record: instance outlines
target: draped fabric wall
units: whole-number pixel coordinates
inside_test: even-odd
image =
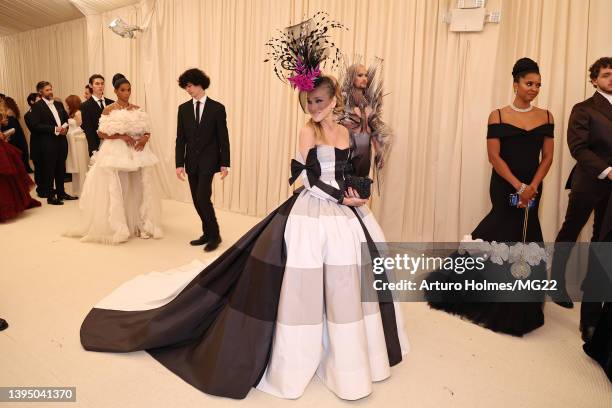
[[[265,42],[279,29],[323,9],[350,29],[332,33],[345,54],[384,57],[385,99],[385,118],[395,131],[395,141],[386,169],[381,195],[373,197],[373,207],[389,240],[452,241],[471,231],[489,209],[488,184],[491,170],[486,155],[486,121],[490,111],[509,103],[512,97],[511,67],[516,59],[527,55],[540,63],[544,85],[536,104],[549,109],[556,119],[555,160],[546,181],[540,215],[546,240],[553,240],[564,216],[568,195],[562,188],[574,162],[567,149],[565,130],[572,105],[592,94],[586,69],[598,56],[612,55],[611,28],[606,17],[612,14],[612,3],[606,0],[489,0],[486,8],[503,11],[501,25],[488,24],[481,33],[450,33],[441,16],[456,3],[452,0],[251,0],[146,0],[136,5],[60,25],[0,39],[0,56],[21,62],[19,66],[9,63],[0,68],[0,88],[23,101],[32,84],[43,77],[53,81],[58,95],[79,93],[89,73],[99,72],[107,76],[107,93],[112,94],[110,76],[121,71],[133,82],[134,100],[152,114],[153,123],[152,147],[163,163],[158,169],[159,183],[168,197],[189,201],[188,187],[174,176],[174,143],[177,105],[189,98],[176,84],[179,73],[192,66],[202,67],[213,79],[208,94],[226,105],[232,156],[231,175],[223,182],[215,179],[214,198],[216,206],[243,213],[262,216],[288,196],[289,161],[294,155],[298,130],[306,119],[299,109],[294,92],[275,78],[270,65],[262,62],[265,57]],[[148,28],[134,40],[121,39],[104,27],[116,16]],[[46,53],[51,43],[65,44],[70,38],[74,46],[66,47],[71,63],[52,59],[58,54]],[[26,76],[20,65],[32,67]]]
[[[36,83],[42,80],[46,80],[52,83],[54,90],[54,95],[64,100],[66,96],[73,93],[82,97],[87,71],[86,58],[87,44],[84,18],[12,35],[0,38],[0,92],[13,97],[19,105],[22,115],[27,109],[26,97],[29,93],[36,92]]]

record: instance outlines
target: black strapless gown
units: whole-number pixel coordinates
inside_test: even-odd
[[[457,294],[450,294],[448,298],[429,302],[430,307],[458,315],[491,330],[517,336],[521,336],[543,325],[544,321],[543,310],[543,297],[535,295],[536,302],[497,302],[479,303],[458,301]],[[554,124],[546,123],[528,131],[507,123],[489,124],[487,138],[500,138],[500,155],[516,177],[526,183],[532,180],[540,163],[540,156],[544,139],[554,135]],[[522,242],[525,210],[509,206],[509,195],[516,192],[513,187],[493,170],[490,183],[490,195],[492,209],[472,233],[472,238],[506,243]],[[541,184],[538,189],[539,194],[535,207],[530,209],[526,234],[526,242],[543,242],[538,212],[542,189]],[[483,272],[474,270],[458,275],[453,272],[435,271],[428,276],[427,280],[447,281],[484,280]],[[486,262],[486,278],[489,282],[492,276],[498,277],[499,281],[510,281],[515,279],[510,273],[509,264],[499,265]],[[532,268],[530,279],[546,279],[545,262]],[[432,298],[426,294],[427,300]]]

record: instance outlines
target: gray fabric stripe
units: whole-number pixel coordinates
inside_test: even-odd
[[[361,271],[358,265],[325,265],[321,268],[306,268],[286,267],[277,318],[278,323],[294,326],[320,324],[323,318],[324,310],[328,321],[339,324],[352,323],[363,319],[363,315],[370,315],[379,313],[379,307],[377,302],[361,302]],[[373,295],[370,299],[377,299]]]

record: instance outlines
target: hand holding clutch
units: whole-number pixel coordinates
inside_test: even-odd
[[[348,191],[349,188],[351,188],[357,192],[360,198],[367,199],[371,196],[371,187],[373,180],[368,177],[359,177],[350,175],[346,175],[344,180],[345,184],[345,191]]]

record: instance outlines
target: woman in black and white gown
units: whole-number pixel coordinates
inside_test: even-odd
[[[252,387],[282,398],[299,398],[315,374],[341,399],[356,400],[372,392],[372,383],[390,377],[390,367],[400,362],[408,350],[400,308],[392,302],[364,302],[362,296],[362,242],[384,242],[383,232],[365,203],[353,190],[343,193],[344,182],[341,169],[346,165],[349,152],[348,131],[334,120],[334,110],[342,107],[338,84],[334,78],[323,76],[317,79],[315,89],[308,93],[308,110],[312,118],[301,131],[297,159],[292,162],[292,182],[301,177],[304,186],[246,234],[210,265],[204,267],[198,262],[164,273],[154,273],[138,277],[120,287],[91,310],[81,327],[81,342],[87,350],[121,352],[144,350],[186,381],[206,393],[233,398],[244,398]]]

